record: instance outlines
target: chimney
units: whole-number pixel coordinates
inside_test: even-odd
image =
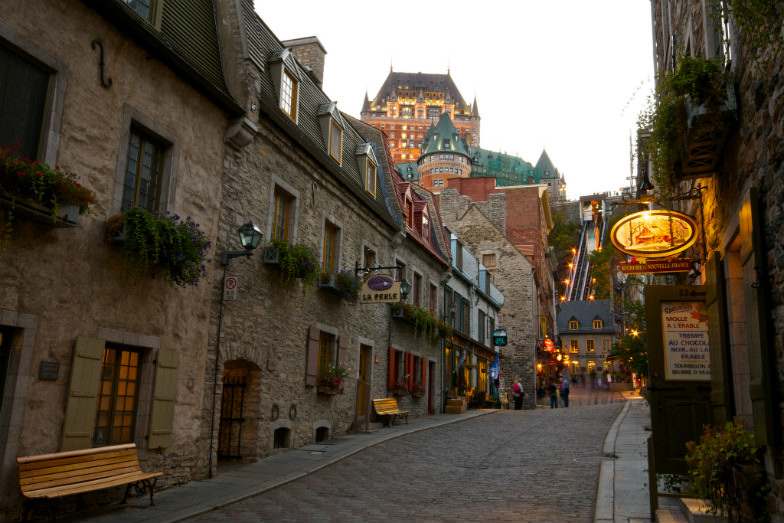
[[[282,41],[281,43],[285,48],[289,48],[299,63],[307,69],[310,75],[319,87],[323,85],[323,80],[326,51],[316,36],[308,37]]]

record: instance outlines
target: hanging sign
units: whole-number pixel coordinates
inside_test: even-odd
[[[553,343],[549,338],[544,340],[543,344],[543,348],[544,350],[549,352],[553,352],[555,348]]]
[[[503,346],[507,345],[507,335],[505,329],[496,329],[493,333],[493,345],[498,346]]]
[[[619,220],[613,228],[610,237],[613,244],[618,250],[628,255],[646,258],[663,258],[670,257],[689,248],[695,243],[697,227],[695,221],[688,215],[674,211],[660,210],[636,212]]]
[[[382,275],[376,274],[365,279],[361,288],[360,299],[360,304],[379,303],[392,303],[400,301],[400,282],[394,280],[390,275]]]
[[[692,266],[692,260],[689,258],[680,258],[680,259],[649,261],[644,263],[636,261],[619,263],[619,269],[624,274],[666,273],[683,272],[688,272]]]

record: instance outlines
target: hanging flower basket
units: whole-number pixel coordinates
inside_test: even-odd
[[[303,284],[303,293],[305,293],[308,287],[315,285],[321,273],[320,263],[317,255],[308,247],[301,243],[294,244],[278,239],[273,239],[264,251],[264,263],[278,268],[280,272],[280,281],[285,284],[289,284],[297,280],[301,280]]]

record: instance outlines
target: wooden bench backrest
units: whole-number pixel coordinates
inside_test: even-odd
[[[375,410],[379,414],[383,414],[386,412],[395,412],[399,411],[397,400],[394,398],[383,398],[381,399],[374,399],[373,402]]]
[[[93,480],[141,471],[135,444],[125,444],[112,446],[17,458],[21,491],[25,492],[64,485],[71,485]]]

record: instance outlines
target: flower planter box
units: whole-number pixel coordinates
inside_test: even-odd
[[[13,216],[53,227],[72,227],[77,225],[79,214],[79,205],[60,205],[57,210],[56,214],[53,213],[52,208],[40,205],[30,201],[13,197],[5,192],[0,195],[0,208],[12,210]]]
[[[719,107],[707,107],[703,105],[695,106],[688,99],[685,104],[687,127],[685,139],[685,157],[681,167],[682,179],[696,178],[714,172],[719,160],[723,146],[726,141],[729,132],[737,117],[737,104],[733,85],[728,84],[726,97]]]
[[[321,276],[319,280],[318,287],[320,289],[328,292],[337,296],[343,296],[343,291],[338,287],[335,274],[327,274]]]
[[[343,392],[341,388],[322,385],[318,385],[317,388],[317,393],[325,395],[334,395],[339,394]]]

